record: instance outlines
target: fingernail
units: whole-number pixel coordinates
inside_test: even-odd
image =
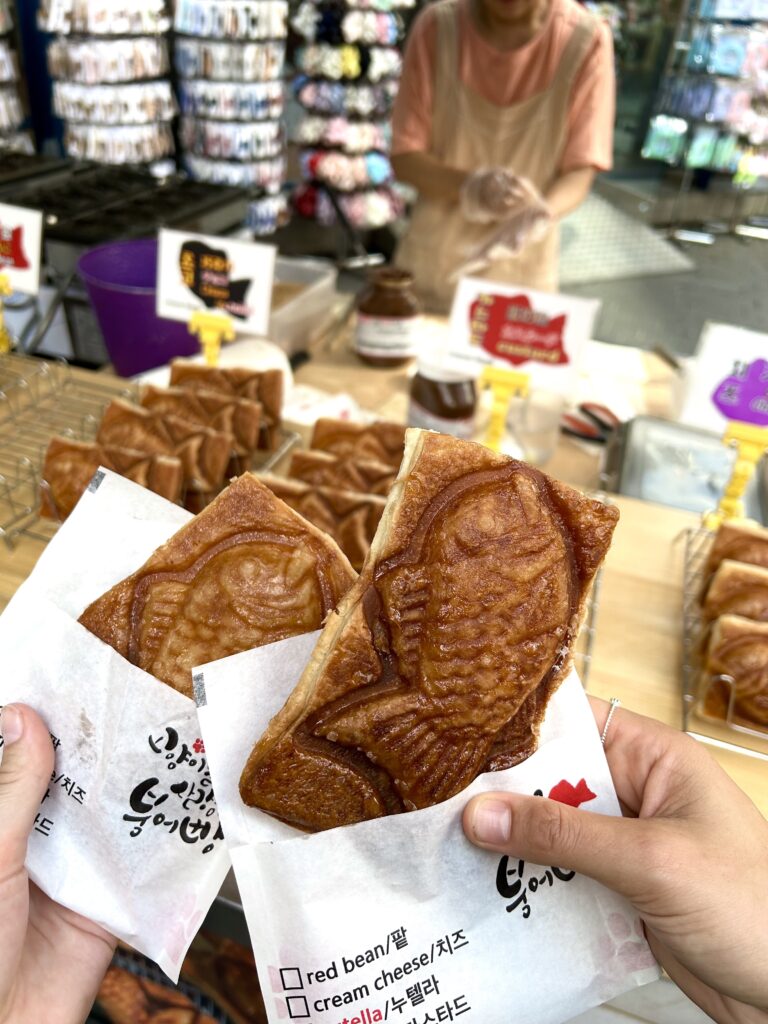
[[[511,813],[507,804],[493,799],[479,799],[472,810],[471,827],[474,837],[478,842],[490,845],[503,845],[509,841],[511,834]]]
[[[23,731],[23,717],[20,711],[12,705],[7,705],[3,709],[0,715],[0,733],[5,745],[10,745],[17,741],[21,738]]]

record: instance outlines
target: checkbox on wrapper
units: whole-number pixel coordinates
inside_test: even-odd
[[[303,990],[303,983],[300,968],[284,968],[280,970],[281,983],[284,991],[288,991]]]
[[[310,1015],[306,998],[302,996],[287,996],[286,1000],[289,1018],[294,1019],[309,1018]]]

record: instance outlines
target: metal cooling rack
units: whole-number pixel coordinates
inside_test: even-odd
[[[762,759],[768,760],[768,731],[749,724],[735,714],[733,681],[727,676],[712,677],[710,686],[725,683],[730,691],[726,718],[718,718],[707,712],[705,703],[709,688],[701,687],[699,654],[703,632],[699,601],[705,582],[705,568],[714,537],[713,533],[705,529],[685,530],[683,613],[683,715],[684,729],[692,736],[706,743]]]

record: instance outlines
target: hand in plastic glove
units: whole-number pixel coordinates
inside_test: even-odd
[[[0,767],[0,1024],[82,1024],[89,1012],[101,980],[111,960],[116,940],[100,927],[53,902],[30,882],[24,866],[28,838],[50,780],[54,758],[49,732],[36,713],[24,705],[6,705],[0,718],[0,729],[4,742]]]
[[[725,1024],[768,1022],[768,823],[701,745],[687,736],[650,719],[619,709],[614,715],[606,741],[606,754],[625,818],[611,818],[544,799],[504,793],[482,795],[471,800],[464,812],[464,831],[475,845],[541,864],[555,864],[593,878],[626,897],[641,915],[653,953],[679,987],[715,1020]],[[591,699],[598,728],[602,730],[609,708],[605,702]]]
[[[503,168],[480,169],[468,176],[461,189],[460,198],[461,212],[465,219],[473,223],[491,223],[501,220],[520,204],[524,194],[520,179]]]

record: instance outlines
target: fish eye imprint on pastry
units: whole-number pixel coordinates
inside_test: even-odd
[[[484,771],[509,767],[533,751],[547,701],[566,675],[590,585],[610,545],[619,511],[587,498],[530,467],[475,444],[424,431],[409,430],[403,464],[359,580],[327,622],[311,660],[291,696],[255,745],[240,779],[242,800],[306,831],[316,831],[436,804],[461,791]]]
[[[209,506],[162,545],[141,568],[114,587],[85,610],[78,621],[134,664],[185,695],[192,698],[192,667],[319,628],[357,577],[335,542],[280,501],[251,474],[245,474],[229,485]]]

